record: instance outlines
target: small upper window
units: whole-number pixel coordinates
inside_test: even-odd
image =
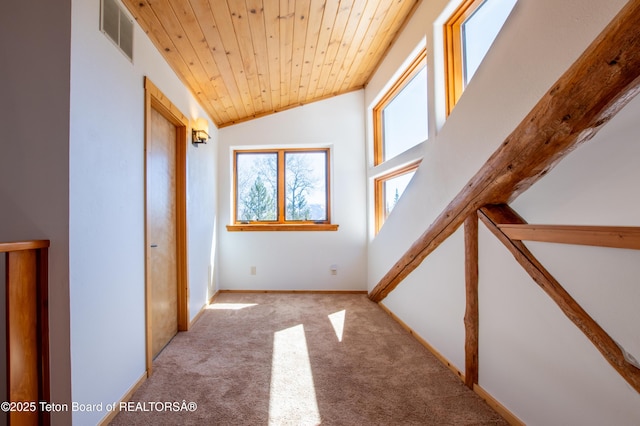
[[[396,171],[389,173],[375,179],[375,220],[376,232],[379,232],[389,215],[396,205],[415,173],[421,161],[417,161]]]
[[[447,115],[451,112],[466,86],[473,76],[507,19],[517,0],[464,0],[445,24],[444,28],[446,64],[447,104]]]
[[[304,225],[304,229],[314,228],[332,230],[337,229],[336,225],[330,225],[329,184],[329,148],[314,148],[312,149],[288,149],[238,150],[234,151],[234,225],[228,226],[230,230],[274,230],[288,230],[301,229],[300,225]]]
[[[414,146],[426,140],[428,135],[427,104],[427,83],[426,52],[424,49],[381,100],[373,109],[374,127],[374,164],[377,165],[394,157]]]

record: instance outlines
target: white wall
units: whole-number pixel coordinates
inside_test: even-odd
[[[49,255],[49,288],[51,387],[51,399],[57,401],[68,401],[71,395],[69,357],[69,270],[68,266],[69,194],[68,184],[69,144],[69,82],[71,1],[55,1],[55,8],[49,8],[51,2],[44,0],[25,2],[0,1],[0,127],[2,131],[0,138],[0,238],[1,242],[35,239],[51,239]],[[69,424],[70,413],[55,413],[52,417],[54,424]]]
[[[99,29],[99,0],[79,1],[72,4],[70,149],[69,156],[70,219],[69,242],[71,316],[72,399],[81,403],[111,403],[120,399],[145,371],[144,228],[144,102],[143,76],[147,76],[190,119],[207,116],[169,67],[141,29],[136,24],[134,38],[134,61],[130,62]],[[215,272],[213,261],[215,251],[216,191],[215,183],[217,130],[210,124],[213,140],[196,148],[189,143],[187,156],[188,182],[187,196],[188,222],[188,269],[190,288],[190,318],[194,317],[207,301]],[[73,413],[74,424],[92,424],[104,417],[106,412],[88,413]]]
[[[368,286],[370,290],[430,224],[542,96],[616,14],[626,1],[519,0],[507,23],[450,117],[444,123],[441,61],[441,26],[433,25],[450,2],[424,2],[365,91],[366,106],[370,109],[384,87],[423,36],[427,39],[430,93],[435,94],[430,105],[430,124],[435,124],[429,140],[422,146],[424,161],[401,199],[368,251]],[[640,396],[604,360],[594,347],[521,269],[500,244],[480,224],[480,384],[526,424],[640,424]],[[554,223],[640,226],[640,196],[637,191],[639,150],[637,142],[637,117],[640,112],[640,101],[636,100],[618,115],[593,140],[570,155],[545,178],[512,204],[531,223]],[[636,326],[640,321],[638,279],[640,255],[638,251],[530,243],[530,248],[586,310],[631,354],[640,359],[640,342]],[[464,370],[464,304],[463,243],[460,229],[386,298],[383,303],[460,369]]]
[[[219,160],[219,247],[220,289],[285,290],[364,290],[366,286],[366,217],[364,209],[366,186],[365,176],[363,92],[357,91],[232,126],[220,129]],[[338,231],[276,232],[228,232],[225,226],[232,222],[232,180],[231,169],[233,148],[264,147],[269,146],[287,147],[310,146],[330,146],[332,163],[331,190],[332,222],[339,225]],[[339,265],[337,275],[330,275],[331,264]],[[256,266],[256,275],[250,275],[251,266]]]

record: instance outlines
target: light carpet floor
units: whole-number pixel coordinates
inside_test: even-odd
[[[121,411],[110,424],[117,425],[456,425],[506,425],[505,421],[378,306],[361,294],[222,293],[204,313],[189,332],[179,333],[154,361],[154,374],[142,384],[131,399],[132,411]],[[196,404],[183,411],[172,411],[184,402]],[[157,403],[173,403],[171,409]]]

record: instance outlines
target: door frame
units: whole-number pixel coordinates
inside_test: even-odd
[[[176,127],[176,235],[178,318],[178,331],[187,331],[189,327],[187,248],[187,173],[187,151],[188,143],[187,139],[189,123],[188,118],[153,84],[149,78],[145,76],[144,81],[145,96],[144,109],[145,124],[144,139],[145,165],[144,169],[145,177],[145,298],[146,367],[148,376],[152,375],[152,336],[151,305],[150,256],[149,225],[147,219],[149,177],[147,172],[148,162],[148,155],[151,133],[151,109],[155,109],[159,113]]]

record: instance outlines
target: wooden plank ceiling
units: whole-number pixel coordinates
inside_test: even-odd
[[[362,88],[366,83],[403,25],[421,0],[121,0],[187,87],[191,90],[217,126],[221,127]]]

